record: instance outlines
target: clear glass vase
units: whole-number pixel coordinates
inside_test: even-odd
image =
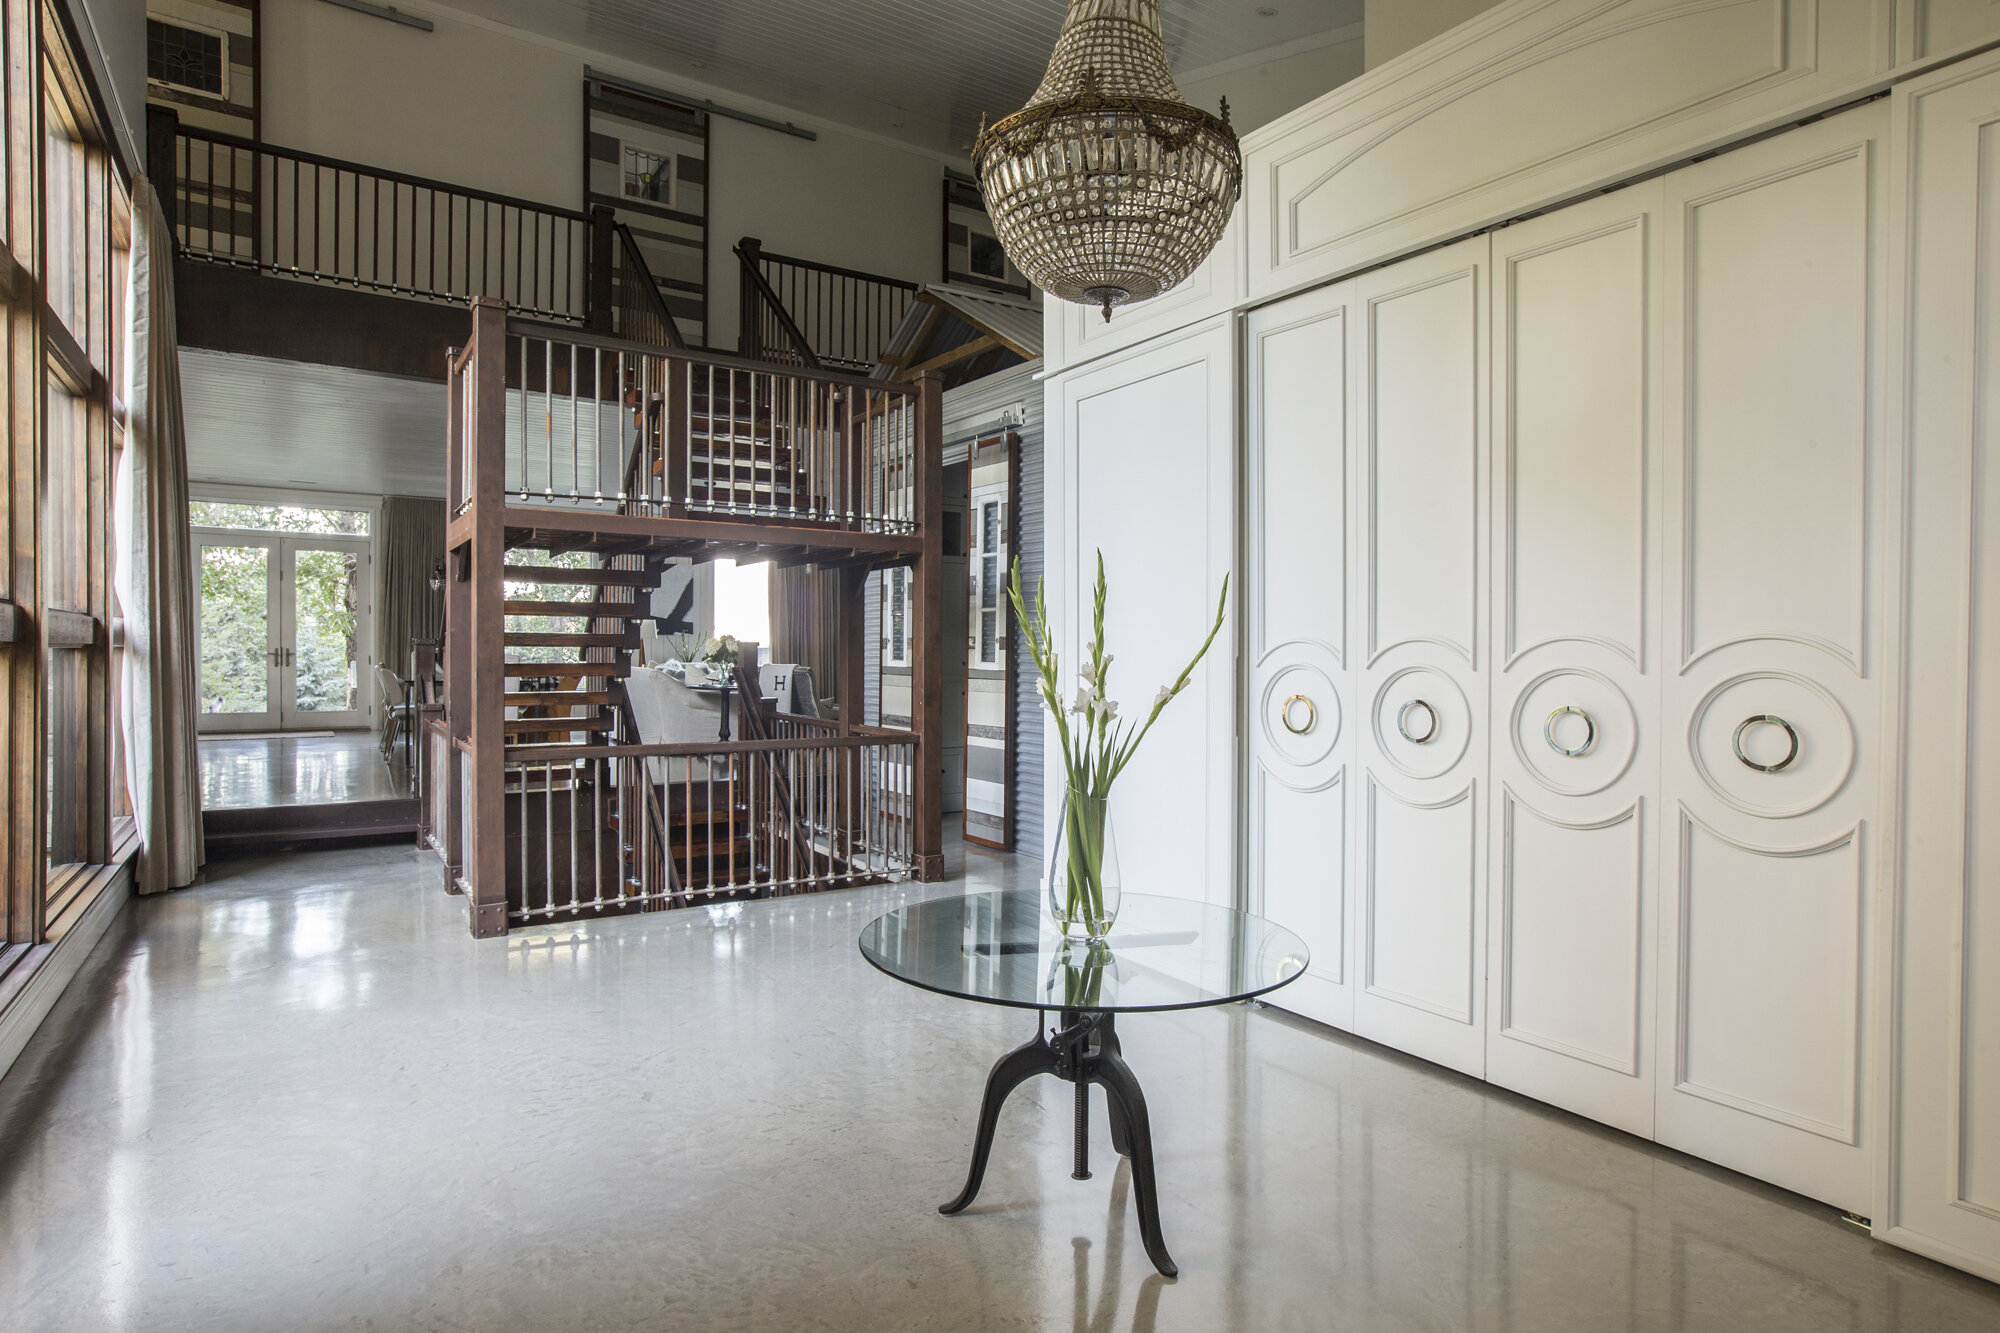
[[[1066,938],[1098,942],[1108,936],[1119,911],[1121,890],[1119,865],[1107,798],[1082,794],[1072,788],[1067,794],[1047,884],[1051,916]]]

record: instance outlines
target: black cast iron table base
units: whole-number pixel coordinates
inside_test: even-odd
[[[1147,1107],[1139,1083],[1122,1057],[1111,1012],[1095,1013],[1064,1009],[1059,1030],[1044,1037],[1038,1020],[1037,1037],[999,1059],[990,1073],[981,1106],[971,1162],[965,1186],[958,1196],[939,1208],[944,1215],[956,1214],[973,1203],[983,1181],[1002,1104],[1014,1089],[1036,1075],[1048,1073],[1075,1085],[1073,1179],[1089,1179],[1088,1152],[1089,1086],[1094,1083],[1107,1093],[1112,1142],[1115,1151],[1130,1160],[1141,1236],[1148,1257],[1162,1275],[1176,1278],[1178,1271],[1162,1240]]]

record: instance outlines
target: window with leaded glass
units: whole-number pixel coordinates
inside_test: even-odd
[[[206,29],[148,18],[147,60],[148,76],[150,81],[226,100],[227,69],[226,40],[224,34]]]

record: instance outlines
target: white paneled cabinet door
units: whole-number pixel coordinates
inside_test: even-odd
[[[1500,232],[1493,237],[1493,728],[1488,877],[1488,1079],[1642,1136],[1653,1134],[1653,996],[1659,722],[1657,556],[1649,536],[1658,530],[1661,184],[1655,180]]]
[[[1666,178],[1666,467],[1663,799],[1656,1137],[1662,1142],[1864,1215],[1872,1200],[1864,1090],[1869,1084],[1868,934],[1877,830],[1882,663],[1883,479],[1879,319],[1885,251],[1882,152],[1888,107],[1875,103]]]
[[[1358,675],[1355,693],[1358,934],[1355,1032],[1478,1077],[1484,1073],[1484,824],[1488,688],[1480,663],[1485,652],[1486,362],[1487,238],[1478,237],[1368,275],[1355,283],[1357,428],[1355,601]]]
[[[1122,704],[1120,715],[1141,726],[1159,688],[1173,682],[1207,635],[1235,549],[1235,461],[1234,328],[1219,319],[1187,334],[1106,361],[1060,382],[1060,462],[1052,470],[1049,504],[1052,578],[1051,619],[1060,625],[1064,688],[1071,688],[1091,626],[1091,595],[1100,551],[1110,587],[1104,631],[1113,663],[1107,693]],[[1125,893],[1163,894],[1235,906],[1235,680],[1231,650],[1237,589],[1233,587],[1230,616],[1184,692],[1171,703],[1113,789],[1110,815]],[[1062,794],[1060,761],[1052,738],[1046,827],[1056,828]]]
[[[2000,828],[2000,432],[2000,190],[2000,59],[1988,58],[1923,79],[1896,95],[1896,139],[1910,183],[1902,274],[1908,283],[1909,348],[1903,413],[1909,451],[1901,829],[1895,861],[1898,911],[1883,976],[1889,992],[1882,1029],[1894,1045],[1893,1078],[1882,1100],[1889,1136],[1876,1234],[2000,1281]]]
[[[1247,853],[1251,909],[1294,929],[1312,950],[1308,973],[1273,997],[1276,1004],[1339,1028],[1352,1029],[1348,845],[1351,823],[1353,694],[1346,623],[1348,428],[1346,372],[1352,285],[1341,285],[1257,311],[1247,321],[1244,612],[1246,632]]]

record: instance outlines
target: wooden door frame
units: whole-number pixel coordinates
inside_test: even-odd
[[[961,836],[964,841],[1003,852],[1016,850],[1016,807],[1020,786],[1017,773],[1018,711],[1017,627],[1012,627],[1012,611],[1003,592],[999,608],[1000,637],[999,666],[1003,674],[1002,705],[1004,719],[1002,836],[997,841],[970,834],[965,818],[970,796],[961,801]],[[1021,475],[1021,439],[1019,431],[1009,426],[996,434],[985,434],[972,441],[968,455],[968,535],[974,521],[970,472],[982,447],[994,441],[1007,451],[1008,476],[1004,500],[1006,517],[1003,527],[1005,549],[1009,560],[1019,559]],[[969,756],[971,716],[969,707],[971,651],[968,645],[965,751]],[[1004,561],[1001,573],[1003,591],[1011,575]],[[968,584],[971,564],[971,549],[968,542]]]

